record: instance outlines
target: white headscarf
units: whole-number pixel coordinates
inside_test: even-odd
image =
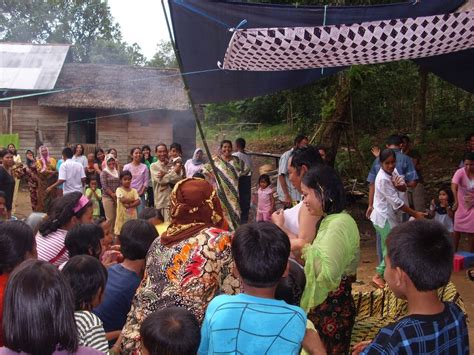
[[[102,170],[108,173],[110,175],[116,178],[119,178],[119,173],[118,171],[115,166],[113,170],[109,168],[108,163],[109,161],[113,159],[116,163],[116,161],[115,157],[111,154],[107,154],[105,158],[105,163],[106,161],[105,168]]]

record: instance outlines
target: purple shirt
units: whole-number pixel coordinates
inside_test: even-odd
[[[132,164],[134,163],[129,163],[124,166],[123,171],[127,170],[131,172],[132,176],[131,187],[135,189],[139,192],[141,191],[144,186],[145,190],[148,186],[149,179],[148,174],[148,169],[146,165],[142,163],[141,162],[139,166]]]

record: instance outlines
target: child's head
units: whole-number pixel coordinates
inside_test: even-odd
[[[87,154],[87,159],[88,163],[94,163],[95,161],[95,155],[94,153],[91,153]]]
[[[92,203],[84,196],[79,192],[72,192],[54,200],[48,212],[47,218],[43,221],[39,227],[39,231],[41,235],[46,236],[60,229],[64,229],[68,230],[78,223],[92,223],[93,219],[93,212]]]
[[[73,296],[69,285],[64,277],[55,266],[44,261],[34,260],[27,260],[17,267],[11,274],[5,291],[3,320],[4,342],[6,347],[16,352],[45,355],[53,353],[58,349],[71,353],[75,353],[78,347],[78,340],[74,312]]]
[[[178,143],[172,143],[170,146],[169,154],[170,158],[174,158],[178,157],[182,155],[182,148],[180,144]]]
[[[246,147],[246,142],[244,138],[242,138],[240,137],[236,139],[235,142],[236,149],[244,150]]]
[[[201,337],[199,324],[194,314],[184,308],[176,307],[169,307],[150,314],[143,322],[140,329],[140,333],[142,344],[142,355],[195,355],[199,347]]]
[[[145,259],[147,252],[154,240],[158,237],[158,233],[155,227],[145,220],[138,219],[136,220],[130,220],[125,223],[122,228],[119,236],[121,247],[121,251],[125,259],[136,260]]]
[[[381,167],[386,173],[391,174],[392,174],[396,166],[396,155],[395,151],[389,148],[385,148],[381,153],[380,152],[379,159]]]
[[[271,184],[269,175],[265,174],[261,174],[263,175],[260,175],[258,182],[260,188],[264,189],[269,186]]]
[[[251,287],[260,288],[270,288],[276,286],[286,271],[288,266],[288,258],[290,254],[290,244],[288,236],[279,228],[275,224],[269,223],[251,223],[240,226],[235,233],[232,243],[232,253],[238,273],[243,282]]]
[[[100,240],[102,249],[102,252],[109,250],[113,243],[114,236],[112,232],[112,227],[110,221],[108,220],[104,217],[99,217],[94,223],[98,226],[100,226],[103,231],[104,236],[105,237]]]
[[[125,188],[130,188],[131,183],[132,179],[132,175],[130,171],[126,170],[125,170],[120,173],[120,178],[121,186],[123,186]]]
[[[387,240],[387,246],[386,267],[384,277],[388,285],[397,297],[403,298],[409,288],[414,288],[419,292],[433,291],[447,284],[452,273],[454,252],[452,241],[447,230],[439,222],[426,220],[415,220],[400,225],[392,229]]]
[[[291,305],[299,306],[301,299],[306,283],[306,279],[303,267],[293,260],[289,258],[289,271],[287,276],[282,277],[276,288],[275,293],[275,299],[282,300]]]
[[[443,187],[438,190],[438,199],[441,203],[441,201],[445,201],[449,204],[447,205],[452,205],[454,202],[454,197],[452,191],[449,187]]]
[[[36,244],[33,232],[29,226],[25,223],[20,221],[8,221],[0,223],[0,274],[9,273],[24,260],[32,258],[36,259],[37,255],[36,250]]]
[[[89,186],[92,190],[96,190],[98,186],[98,177],[96,175],[92,175],[89,179]]]
[[[147,207],[142,210],[139,215],[138,218],[149,222],[153,225],[155,226],[159,224],[163,223],[164,219],[161,213],[158,209],[151,207]]]
[[[77,224],[67,234],[64,243],[69,253],[69,257],[86,254],[98,259],[102,253],[102,248],[101,241],[104,237],[104,233],[101,227],[95,224]]]
[[[6,194],[2,191],[0,191],[0,218],[5,217],[7,217],[6,198]]]
[[[69,259],[62,271],[71,288],[74,298],[74,302],[75,310],[91,310],[96,307],[101,303],[108,275],[106,269],[99,260],[89,255],[77,255]]]

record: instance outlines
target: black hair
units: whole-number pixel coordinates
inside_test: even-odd
[[[308,170],[317,165],[318,164],[323,164],[323,161],[320,155],[319,151],[315,146],[309,145],[310,146],[294,149],[291,154],[291,159],[290,166],[296,169],[297,173],[299,174],[301,170],[302,166],[306,166]]]
[[[103,223],[107,221],[106,217],[101,216],[95,219],[94,220],[94,224],[99,226]]]
[[[11,272],[12,270],[24,260],[27,253],[32,253],[35,246],[35,241],[32,229],[24,222],[12,220],[0,223],[0,275]]]
[[[346,205],[346,200],[344,187],[342,181],[335,170],[332,167],[320,164],[310,169],[303,178],[302,183],[313,190],[322,203],[323,212],[329,215],[342,212]]]
[[[240,148],[245,149],[246,145],[246,142],[244,138],[243,138],[240,137],[235,140],[235,145]]]
[[[0,190],[0,198],[6,199],[5,200],[5,202],[7,198],[5,192],[2,190]]]
[[[402,140],[400,136],[401,135],[395,134],[391,135],[387,138],[386,144],[390,146],[390,145],[394,145],[399,146],[402,144]]]
[[[392,268],[398,267],[406,273],[411,280],[418,291],[423,292],[435,290],[445,285],[449,282],[453,268],[454,249],[452,241],[446,228],[436,221],[424,220],[416,220],[404,223],[392,229],[387,239],[387,254]]]
[[[134,260],[145,259],[147,252],[154,240],[159,236],[155,226],[144,220],[140,219],[127,221],[122,227],[119,238],[121,246],[121,251],[125,259]]]
[[[97,158],[97,154],[100,152],[102,152],[105,156],[105,153],[103,149],[98,147],[95,150],[94,155],[96,164],[97,163],[101,163],[101,161]]]
[[[89,181],[87,182],[90,183],[92,181],[94,181],[98,182],[100,178],[97,174],[92,174],[94,175],[90,175],[88,178]]]
[[[410,139],[408,135],[401,135],[400,138],[402,142],[406,142],[409,143],[410,141]]]
[[[463,161],[464,160],[469,160],[474,161],[474,152],[465,152]]]
[[[150,355],[195,355],[199,347],[201,336],[199,324],[194,314],[185,308],[172,306],[162,309],[151,314],[144,320],[140,328],[140,335],[144,346],[148,351]]]
[[[205,179],[204,173],[203,175],[201,172],[197,172],[195,173],[194,173],[192,177],[194,178],[198,178]]]
[[[295,147],[296,146],[299,145],[304,139],[308,140],[308,137],[306,135],[300,134],[295,137],[293,142]]]
[[[121,180],[126,176],[130,177],[131,179],[132,177],[132,176],[131,172],[127,170],[123,170],[120,174],[119,176],[119,180]]]
[[[306,283],[306,279],[303,267],[293,260],[293,259],[289,259],[289,272],[287,277],[283,277],[278,284],[275,293],[275,299],[282,300],[291,305],[299,306]]]
[[[232,142],[229,140],[222,140],[220,143],[220,148],[222,148],[224,144],[229,144],[232,148]]]
[[[450,187],[448,186],[444,186],[438,189],[438,194],[439,196],[439,192],[443,191],[444,192],[447,194],[448,198],[448,204],[451,205],[454,203],[454,196],[452,191]],[[436,197],[436,200],[438,200],[438,197]]]
[[[73,151],[74,155],[76,154],[79,146],[82,148],[82,152],[81,155],[84,155],[84,150],[85,150],[83,145],[81,144],[76,144],[74,147]]]
[[[67,234],[65,238],[64,244],[69,253],[69,257],[86,254],[94,257],[98,259],[101,253],[101,247],[100,240],[104,238],[104,234],[103,230],[99,225],[93,224],[77,224]]]
[[[174,148],[175,149],[181,154],[182,154],[182,148],[181,144],[174,142],[170,145],[170,150]]]
[[[4,345],[12,351],[40,355],[49,355],[58,350],[64,350],[70,353],[75,353],[78,347],[78,337],[74,314],[73,296],[69,285],[64,277],[55,266],[44,261],[34,260],[27,260],[15,269],[10,276],[5,292],[3,321],[4,337]]]
[[[72,159],[74,154],[71,148],[67,147],[65,147],[62,151],[62,155],[66,157],[68,159]]]
[[[162,142],[158,143],[155,147],[155,153],[160,146],[164,146],[166,150],[168,150],[167,145],[165,143]]]
[[[13,154],[7,149],[0,149],[0,159],[2,159],[8,154]]]
[[[162,221],[164,221],[164,219],[160,211],[157,209],[153,207],[145,207],[140,213],[138,217],[140,219],[144,220],[148,220],[152,218],[156,218]]]
[[[260,288],[266,288],[275,286],[280,280],[286,269],[290,252],[290,242],[288,236],[278,227],[274,223],[259,222],[242,225],[236,231],[233,239],[231,248],[236,267],[243,281],[250,286]]]
[[[382,163],[390,157],[393,157],[396,161],[396,154],[394,150],[389,148],[386,148],[382,150],[379,155],[379,159],[380,163]]]
[[[107,151],[107,154],[111,154],[112,151],[115,151],[117,154],[117,149],[113,148],[109,148]]]
[[[145,163],[147,160],[150,164],[153,163],[153,157],[151,153],[151,149],[149,145],[143,145],[141,149],[142,151],[142,163]],[[144,149],[145,151],[146,149],[150,152],[149,157],[146,159],[144,154],[143,153]]]
[[[14,147],[12,151],[9,151],[15,156],[17,155],[17,151],[16,147],[14,143],[9,143],[7,147],[7,148],[11,145]]]
[[[267,174],[263,174],[259,176],[258,182],[260,183],[262,181],[266,182],[269,185],[271,185],[270,176]]]
[[[62,196],[54,200],[49,209],[47,217],[39,226],[39,231],[41,235],[45,237],[67,224],[73,217],[81,218],[88,208],[92,206],[92,202],[90,201],[76,213],[73,210],[83,194],[79,192],[73,192]]]
[[[74,298],[74,303],[75,311],[92,309],[91,303],[99,290],[104,291],[108,276],[106,269],[99,260],[89,255],[76,255],[69,259],[62,271],[62,273],[71,287]]]

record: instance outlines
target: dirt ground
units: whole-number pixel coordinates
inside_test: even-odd
[[[351,209],[351,214],[358,222],[359,228],[361,232],[361,257],[357,275],[358,279],[357,285],[354,285],[354,289],[362,291],[372,290],[373,288],[370,284],[377,262],[375,243],[375,236],[370,222],[364,218],[365,206],[361,204],[354,204]],[[468,280],[464,270],[462,271],[453,273],[452,277],[452,281],[456,286],[464,302],[468,314],[472,319],[474,316],[474,283]],[[25,187],[21,187],[17,202],[16,215],[19,219],[27,217],[31,210],[28,191]],[[468,319],[469,335],[472,345],[474,340],[474,321]],[[460,246],[460,250],[468,250],[468,239],[462,239]]]

